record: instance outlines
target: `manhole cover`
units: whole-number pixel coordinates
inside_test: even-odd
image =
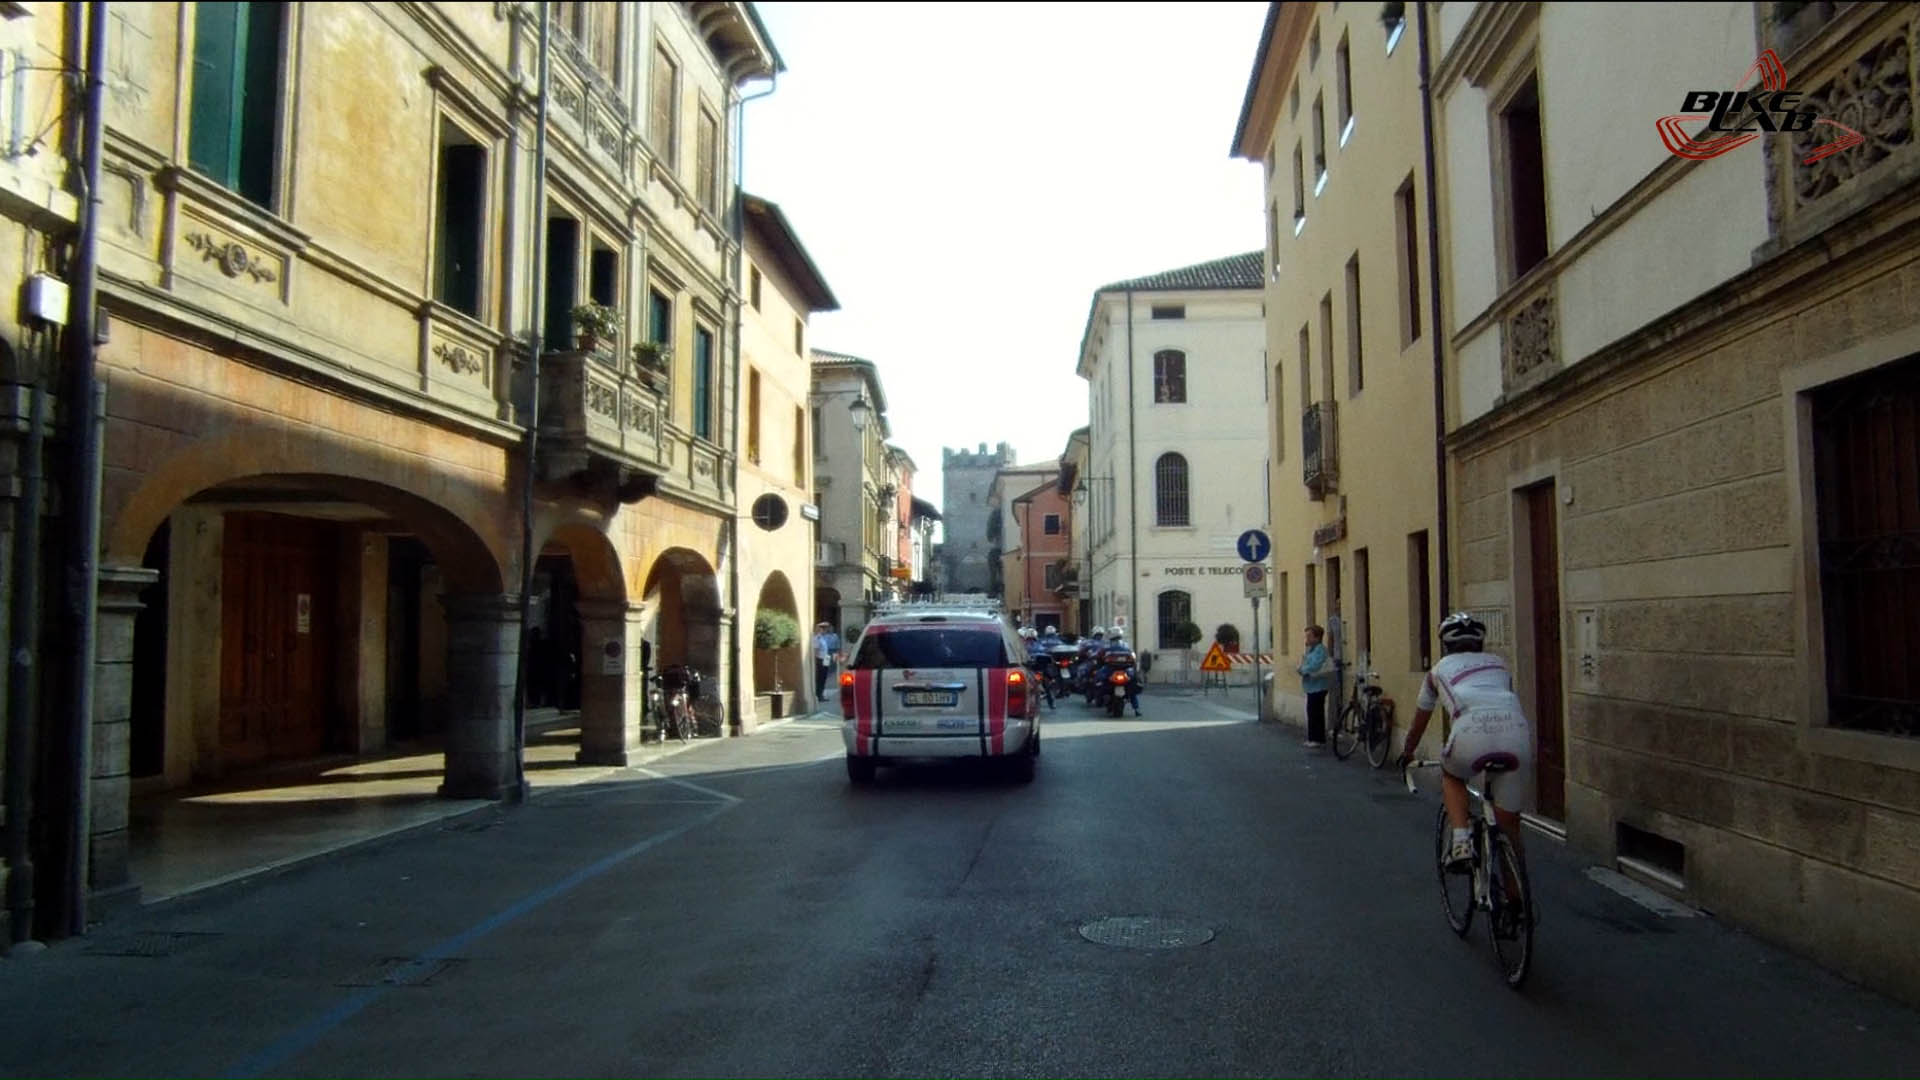
[[[181,951],[223,936],[213,932],[140,932],[132,935],[104,941],[88,947],[85,951],[87,955],[156,958],[169,957]]]
[[[425,958],[383,958],[372,966],[342,981],[337,985],[353,987],[392,986],[427,986],[437,977],[453,970],[467,962],[460,958],[429,959]]]
[[[1100,919],[1079,928],[1080,936],[1093,943],[1125,948],[1150,949],[1173,949],[1200,945],[1211,941],[1215,935],[1214,929],[1190,921],[1150,916],[1119,916]]]

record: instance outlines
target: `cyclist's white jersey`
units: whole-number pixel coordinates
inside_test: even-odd
[[[1447,654],[1437,661],[1424,680],[1416,703],[1422,711],[1444,705],[1452,719],[1452,730],[1441,755],[1444,770],[1462,780],[1470,780],[1494,757],[1512,757],[1512,769],[1496,785],[1495,803],[1503,809],[1519,812],[1533,809],[1536,785],[1532,734],[1521,701],[1514,692],[1510,669],[1503,659],[1489,652]]]
[[[1443,704],[1456,724],[1473,712],[1524,713],[1523,706],[1514,691],[1511,672],[1504,660],[1495,654],[1483,652],[1462,652],[1443,655],[1426,675],[1417,699],[1417,708],[1430,711]]]

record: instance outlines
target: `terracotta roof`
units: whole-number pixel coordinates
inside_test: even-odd
[[[1097,291],[1127,291],[1237,289],[1263,289],[1263,251],[1255,251],[1106,285]]]

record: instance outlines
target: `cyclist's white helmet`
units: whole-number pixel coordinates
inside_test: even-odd
[[[1045,636],[1054,636],[1058,634],[1058,630],[1056,626],[1050,625],[1045,628]]]
[[[1483,645],[1486,633],[1485,625],[1468,612],[1462,611],[1448,616],[1439,624],[1439,639],[1443,647],[1449,651],[1462,648],[1476,648]]]
[[[1095,625],[1088,636],[1098,638],[1104,636],[1105,632],[1104,628]]]

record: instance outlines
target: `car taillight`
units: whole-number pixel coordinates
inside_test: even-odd
[[[1125,672],[1117,671],[1110,676],[1111,683],[1115,685],[1125,685],[1129,680],[1128,676]]]
[[[1027,680],[1023,671],[1013,670],[1007,674],[1008,702],[1008,716],[1024,715],[1027,708],[1028,692]]]
[[[852,672],[843,672],[839,678],[841,690],[840,701],[843,718],[847,720],[855,719],[855,704],[854,693],[855,677]]]

